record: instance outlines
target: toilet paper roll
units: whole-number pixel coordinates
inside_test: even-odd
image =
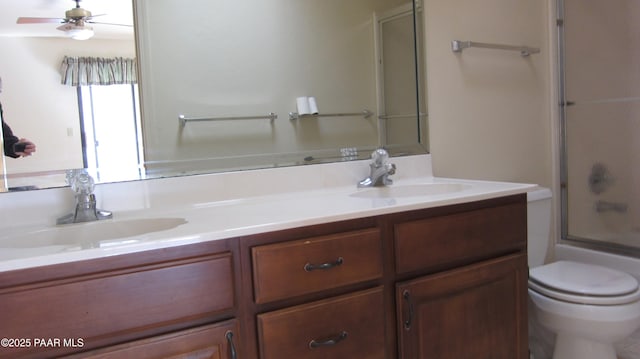
[[[297,110],[299,115],[307,115],[311,114],[309,104],[308,98],[306,97],[298,97],[296,98]]]
[[[314,115],[317,115],[319,112],[317,104],[315,97],[309,97],[308,100],[310,113]]]

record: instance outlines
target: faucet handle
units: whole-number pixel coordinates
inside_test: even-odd
[[[377,166],[381,166],[388,161],[389,157],[389,153],[383,148],[378,148],[372,152],[371,156],[373,163]]]
[[[89,174],[85,173],[77,173],[71,180],[71,189],[77,194],[92,194],[95,186],[95,183],[93,179]]]

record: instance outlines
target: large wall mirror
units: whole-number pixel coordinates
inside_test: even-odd
[[[427,152],[427,112],[423,73],[421,7],[405,0],[256,0],[237,2],[158,0],[82,0],[79,5],[93,14],[95,36],[83,41],[72,40],[53,23],[15,24],[18,17],[64,18],[66,10],[76,7],[75,1],[16,0],[3,3],[0,18],[0,42],[5,50],[0,63],[3,90],[0,95],[5,119],[17,135],[34,141],[38,148],[34,156],[19,159],[3,158],[5,189],[18,190],[63,186],[66,169],[89,167],[100,182],[107,182],[246,169],[310,164],[368,158],[372,149],[384,145],[394,156]],[[111,94],[113,86],[73,86],[61,84],[60,66],[64,57],[137,58],[137,84]]]

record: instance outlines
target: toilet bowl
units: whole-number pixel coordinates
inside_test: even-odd
[[[558,261],[543,265],[548,245],[551,211],[551,193],[547,188],[528,193],[529,261],[530,274],[529,285],[529,296],[533,310],[532,316],[544,327],[556,334],[553,359],[617,359],[613,344],[627,337],[640,327],[640,286],[636,278],[626,273],[602,266],[572,261]]]
[[[556,334],[554,353],[553,359],[617,359],[613,344],[631,335],[640,325],[640,289],[635,278],[627,274],[604,267],[569,261],[560,261],[534,268],[530,272],[529,295],[534,305],[536,318],[539,323]]]

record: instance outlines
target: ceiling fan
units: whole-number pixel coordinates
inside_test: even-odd
[[[53,23],[61,23],[62,25],[56,28],[66,33],[68,37],[79,40],[85,40],[91,38],[94,34],[93,28],[86,24],[99,24],[121,26],[132,27],[132,25],[111,23],[97,22],[93,20],[95,17],[104,15],[106,14],[94,15],[89,11],[80,6],[80,0],[74,0],[76,4],[75,8],[66,11],[63,18],[28,17],[19,17],[17,20],[17,24],[30,24]]]

